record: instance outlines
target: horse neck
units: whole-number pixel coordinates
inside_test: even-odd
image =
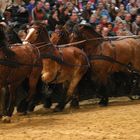
[[[60,38],[57,44],[60,45],[69,43],[69,38],[65,36],[64,38]]]
[[[70,42],[69,33],[67,31],[63,30],[62,33],[65,35],[62,35],[59,39],[57,44],[59,45],[66,44]]]
[[[87,40],[84,46],[84,49],[87,54],[88,55],[95,54],[97,52],[98,46],[100,46],[102,42],[102,36],[91,34],[93,33],[86,33],[88,32],[84,33],[86,35],[85,38]]]
[[[47,32],[48,31],[44,31],[44,29],[40,34],[42,35],[38,36],[37,40],[34,42],[34,44],[39,43],[45,43],[43,44],[47,43],[45,44],[51,43],[49,36]]]

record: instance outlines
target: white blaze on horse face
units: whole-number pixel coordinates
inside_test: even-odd
[[[24,42],[30,42],[30,39],[35,30],[34,28],[30,28],[28,33],[26,37]]]

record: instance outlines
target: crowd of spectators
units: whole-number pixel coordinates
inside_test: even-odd
[[[31,23],[35,21],[40,21],[46,24],[46,27],[49,32],[50,33],[55,30],[57,25],[64,25],[69,28],[70,33],[73,29],[73,26],[83,20],[84,20],[92,25],[91,26],[99,33],[103,35],[101,36],[123,36],[136,34],[134,35],[140,35],[140,0],[37,0],[39,1],[32,0],[26,1],[26,2],[22,0],[15,0],[12,3],[7,5],[4,11],[1,10],[1,3],[0,6],[0,20],[5,22],[10,25],[22,27],[21,26],[27,23]]]

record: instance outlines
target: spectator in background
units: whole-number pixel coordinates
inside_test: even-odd
[[[100,24],[98,24],[97,26],[96,24],[95,31],[100,34],[101,34],[101,29],[102,29]]]
[[[103,16],[100,21],[100,24],[102,28],[105,27],[107,27],[108,23],[108,17],[107,16]]]
[[[93,12],[96,16],[99,21],[100,19],[101,15],[100,17],[100,11],[101,11],[99,7],[96,7],[96,8]]]
[[[39,0],[44,4],[45,4],[46,0]]]
[[[126,7],[126,9],[132,16],[132,21],[134,21],[135,20],[138,8],[137,3],[136,5],[136,0],[130,0]]]
[[[107,27],[103,27],[102,32],[101,30],[101,34],[104,38],[105,37],[109,36],[109,29]]]
[[[136,34],[136,35],[140,35],[140,28],[138,28]]]
[[[121,13],[121,19],[124,20],[125,16],[125,14],[129,13],[125,10],[125,8],[123,4],[120,4],[119,9],[119,10]]]
[[[60,22],[58,16],[58,11],[52,11],[50,16],[48,20],[48,30],[51,32],[55,30],[56,25],[59,25]]]
[[[125,16],[125,20],[127,31],[128,29],[131,33],[132,31],[132,18],[130,13],[127,13]]]
[[[137,32],[137,31],[140,27],[140,15],[137,15],[136,19],[132,24],[132,31],[135,35]]]
[[[99,33],[104,34],[104,29],[105,31],[107,27],[108,29],[108,35],[111,36],[115,35],[115,33],[118,35],[127,35],[132,33],[130,32],[135,32],[133,33],[137,34],[137,31],[140,27],[140,16],[137,14],[140,13],[140,7],[138,7],[139,3],[140,0],[85,0],[87,1],[79,0],[78,1],[72,0],[73,1],[67,0],[37,0],[37,4],[35,4],[35,0],[29,0],[29,2],[26,6],[23,0],[14,0],[14,4],[10,5],[6,10],[7,11],[3,14],[8,24],[11,25],[16,23],[24,24],[28,22],[28,13],[30,18],[29,23],[32,19],[32,21],[40,21],[46,24],[49,31],[54,31],[56,25],[65,25],[71,33],[73,29],[74,25],[78,23],[81,19],[83,19],[90,23],[95,30]],[[2,19],[3,13],[2,15],[2,11],[0,11],[0,19]],[[79,11],[81,12],[81,16],[79,16]],[[78,8],[78,4],[80,4],[79,6]]]
[[[63,25],[68,21],[69,17],[69,11],[67,7],[65,8],[63,8],[61,15],[59,12],[59,16],[58,14],[60,20],[60,24]]]
[[[44,5],[45,17],[45,19],[49,19],[49,18],[51,14],[50,4],[47,2],[45,2]]]
[[[30,0],[28,5],[26,7],[28,11],[29,15],[29,22],[31,22],[32,18],[32,11],[35,6],[35,0]]]
[[[94,29],[95,29],[96,26],[99,22],[95,14],[92,14],[90,17],[89,22]]]
[[[129,1],[130,0],[122,0],[121,3],[123,3],[125,7],[128,5]]]
[[[28,23],[28,19],[29,15],[28,16],[28,11],[24,2],[22,1],[24,0],[15,0],[13,4],[8,7],[7,7],[6,11],[10,12],[11,16],[11,23],[15,25],[14,26],[20,27],[20,25],[27,23]]]
[[[66,5],[67,9],[68,7],[69,13],[72,13],[73,9],[73,4],[71,2],[67,2]]]
[[[46,2],[50,3],[50,7],[53,7],[55,4],[56,0],[46,0]]]
[[[119,10],[115,19],[115,22],[120,21],[118,22],[122,22],[124,18],[124,17],[123,13]]]
[[[129,2],[126,6],[126,10],[130,13],[133,11],[137,11],[138,7],[136,3],[136,0],[129,0]]]
[[[120,22],[118,26],[118,31],[115,33],[119,36],[128,36],[133,34],[128,30],[127,29],[125,23],[126,22]]]
[[[89,1],[88,3],[87,1],[86,7],[83,11],[82,16],[88,23],[91,15],[92,15],[91,4],[93,4]]]
[[[73,12],[71,16],[70,15],[70,19],[66,22],[65,26],[68,31],[71,32],[73,31],[73,27],[78,23],[78,16],[76,12]]]
[[[28,5],[26,6],[29,13],[31,15],[32,10],[35,6],[35,0],[30,0]]]
[[[111,20],[111,18],[109,14],[109,11],[106,9],[105,8],[102,2],[99,2],[98,6],[100,10],[100,17],[107,16],[109,23]]]
[[[113,24],[112,23],[108,23],[107,27],[109,31],[108,36],[115,36],[116,35],[114,31],[113,30]]]
[[[109,8],[109,13],[111,18],[111,22],[113,22],[114,21],[117,14],[118,8],[114,5],[116,4],[112,3]]]
[[[43,3],[40,1],[38,1],[35,7],[32,11],[32,22],[37,21],[41,21],[45,20],[45,15],[46,15],[44,10],[43,7]]]
[[[2,6],[2,2],[0,2],[0,21],[2,21],[4,17],[3,16]]]

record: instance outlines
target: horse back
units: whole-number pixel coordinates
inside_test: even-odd
[[[27,64],[32,62],[34,58],[34,55],[33,48],[27,44],[26,45],[20,44],[16,44],[11,46],[11,50],[15,52],[16,55],[15,58],[17,60],[20,62],[26,62]]]

